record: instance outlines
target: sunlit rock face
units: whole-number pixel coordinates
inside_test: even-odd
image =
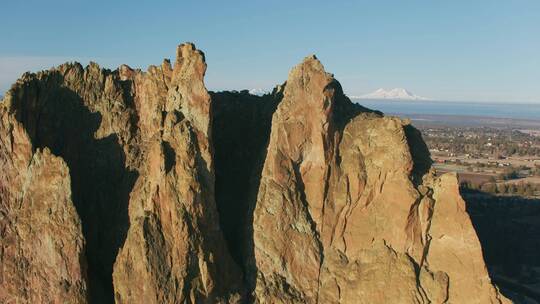
[[[51,154],[48,148],[33,150],[31,142],[22,125],[6,114],[5,109],[0,109],[1,118],[0,123],[0,262],[0,303],[85,303],[87,292],[86,261],[84,252],[85,243],[81,229],[81,224],[72,200],[69,170],[62,159]]]
[[[459,194],[455,176],[447,175],[437,179],[430,170],[429,153],[417,130],[403,120],[383,116],[352,104],[344,95],[339,84],[312,55],[291,70],[283,91],[283,97],[273,116],[270,136],[253,215],[253,254],[250,266],[254,275],[252,288],[256,299],[262,303],[446,303],[495,303],[504,301],[490,282],[482,257],[480,246]]]
[[[204,54],[189,43],[178,46],[175,59],[141,72],[124,65],[111,72],[93,63],[85,68],[74,62],[47,71],[23,75],[6,95],[0,105],[0,260],[2,264],[0,302],[106,303],[502,303],[507,301],[491,283],[483,261],[481,248],[458,191],[457,180],[453,175],[434,176],[429,154],[419,132],[407,122],[351,103],[337,82],[315,56],[309,56],[292,69],[286,82],[262,97],[243,92],[207,92],[204,83],[206,64]]]
[[[240,302],[241,273],[230,257],[220,230],[214,195],[214,176],[211,128],[212,121],[210,96],[204,86],[203,79],[206,68],[203,54],[189,43],[178,47],[176,61],[172,70],[166,62],[161,68],[157,68],[150,74],[126,75],[132,81],[136,92],[135,103],[145,110],[140,115],[143,135],[142,164],[139,168],[140,176],[130,196],[129,209],[130,226],[126,240],[116,260],[113,276],[116,302],[121,303],[177,303],[182,302],[197,303]]]

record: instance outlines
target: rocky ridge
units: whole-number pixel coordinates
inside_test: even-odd
[[[26,73],[9,91],[0,105],[0,260],[3,270],[0,301],[95,303],[459,303],[503,303],[508,302],[491,283],[482,256],[482,250],[459,193],[455,175],[434,176],[429,155],[419,132],[408,122],[351,103],[332,74],[328,74],[315,56],[309,56],[292,69],[286,82],[269,94],[257,97],[245,92],[208,92],[204,85],[205,55],[192,44],[179,45],[173,65],[168,60],[143,72],[124,65],[111,72],[93,63],[85,68],[75,62],[35,74]]]

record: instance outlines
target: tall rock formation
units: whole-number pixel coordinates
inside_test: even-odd
[[[34,74],[26,73],[8,92],[1,106],[3,110],[3,119],[15,121],[21,125],[21,130],[28,138],[32,151],[39,149],[48,149],[56,156],[62,158],[69,169],[71,199],[77,212],[86,244],[85,254],[88,266],[87,271],[89,300],[93,301],[112,302],[112,268],[118,249],[123,243],[128,226],[127,209],[127,201],[136,177],[137,153],[136,113],[131,102],[131,94],[115,73],[101,69],[94,63],[85,68],[78,64],[64,64],[54,69]],[[76,259],[72,257],[72,262],[77,263]]]
[[[150,66],[147,73],[124,66],[115,71],[103,70],[93,63],[85,68],[78,64],[65,64],[49,71],[24,75],[7,94],[1,106],[2,120],[20,124],[18,132],[27,137],[28,150],[48,149],[65,161],[63,179],[67,179],[57,191],[64,190],[65,202],[53,197],[55,203],[67,205],[71,197],[77,212],[64,216],[66,222],[73,221],[72,230],[76,230],[79,216],[82,224],[82,236],[86,241],[85,255],[88,262],[88,299],[92,302],[106,303],[110,302],[131,303],[143,300],[147,303],[206,302],[240,299],[241,274],[231,259],[221,233],[214,198],[214,175],[212,157],[210,97],[204,86],[203,79],[206,68],[203,54],[190,43],[178,47],[174,69],[166,59],[161,67]],[[11,161],[22,157],[22,152],[7,149],[14,146],[5,142],[1,172],[19,173],[22,180],[31,180],[34,171],[26,172],[9,165]],[[15,177],[5,180],[0,198],[2,210],[12,208],[11,196],[16,196],[20,188]],[[2,220],[16,226],[25,225],[20,217],[8,213]],[[84,279],[77,285],[75,273],[72,282],[66,279],[67,286],[80,286],[81,298],[86,298]],[[85,267],[84,259],[72,254],[69,263]],[[40,196],[27,199],[35,205],[48,203]],[[9,139],[11,130],[7,127],[0,137]],[[58,255],[66,256],[75,249],[66,248],[67,252],[59,250]],[[6,263],[16,263],[16,257],[6,256]],[[31,253],[20,253],[20,258],[31,259]],[[46,270],[37,260],[32,267]],[[24,209],[39,215],[38,211],[28,206]],[[15,248],[3,238],[1,245]],[[22,288],[14,278],[9,282]],[[78,302],[73,296],[65,302]],[[33,243],[25,242],[25,246],[33,247]],[[51,221],[62,220],[51,216]]]
[[[428,258],[429,266],[433,269],[440,269],[446,272],[450,280],[449,297],[452,301],[466,303],[472,298],[479,303],[494,303],[493,296],[496,292],[492,285],[486,269],[477,235],[472,227],[472,223],[466,211],[465,203],[459,194],[457,175],[448,173],[435,180],[433,184],[433,197],[438,204],[434,211],[430,231],[431,239]]]
[[[74,62],[37,74],[26,73],[9,91],[0,105],[0,254],[1,269],[0,302],[109,303],[503,303],[507,301],[491,283],[483,261],[480,245],[460,196],[455,175],[434,176],[428,152],[419,132],[407,122],[352,104],[332,76],[313,55],[291,70],[287,82],[263,97],[241,92],[208,93],[203,82],[206,69],[204,54],[192,44],[179,45],[173,65],[168,59],[144,72],[124,65],[112,72],[92,63],[85,68]]]
[[[152,67],[153,73],[136,75],[133,79],[136,92],[141,95],[134,101],[149,114],[141,112],[141,118],[151,117],[151,121],[140,121],[150,127],[144,131],[143,164],[141,175],[130,197],[129,210],[130,226],[126,241],[116,261],[114,273],[115,298],[117,303],[202,303],[235,302],[240,300],[240,289],[241,275],[229,255],[222,237],[214,197],[214,175],[211,144],[211,106],[210,97],[204,86],[203,79],[206,68],[203,54],[188,43],[178,48],[176,61],[171,71],[167,63],[160,69]],[[160,94],[156,97],[153,91],[145,92],[145,87],[159,87],[168,89],[167,93]],[[231,288],[238,293],[229,294]]]
[[[72,201],[69,172],[65,163],[58,157],[53,156],[47,148],[34,150],[30,141],[21,124],[5,113],[5,108],[0,108],[0,265],[0,303],[86,303],[87,288],[86,265],[84,251],[85,242],[82,234],[80,221]]]
[[[457,180],[444,176],[438,179],[430,171],[429,154],[417,131],[406,122],[355,107],[343,94],[339,85],[315,57],[310,56],[292,70],[286,83],[282,100],[273,116],[271,133],[253,217],[254,256],[251,264],[257,274],[253,289],[259,303],[446,303],[499,303],[505,301],[492,286],[482,259],[481,249],[457,191]]]

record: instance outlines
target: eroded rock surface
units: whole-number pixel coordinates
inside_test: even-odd
[[[208,93],[204,85],[205,56],[191,44],[179,45],[173,64],[168,60],[143,72],[124,65],[112,72],[93,63],[85,68],[76,63],[63,65],[48,71],[24,75],[9,91],[0,106],[0,259],[2,266],[0,301],[72,303],[503,303],[507,301],[492,284],[485,267],[480,245],[458,190],[455,175],[434,176],[429,153],[419,133],[409,122],[355,105],[343,93],[339,84],[312,55],[291,70],[287,82],[261,98],[244,92]]]
[[[141,169],[141,175],[131,195],[129,206],[130,227],[126,241],[116,261],[114,273],[115,298],[117,303],[131,303],[141,301],[145,303],[197,303],[240,302],[241,274],[229,255],[219,227],[219,220],[214,199],[214,175],[211,143],[211,106],[210,97],[204,86],[203,79],[206,68],[203,54],[188,44],[179,47],[175,64],[168,81],[169,66],[154,70],[155,75],[136,75],[133,83],[138,93],[146,86],[168,88],[168,92],[160,98],[147,91],[135,100],[137,104],[144,105],[149,117],[156,116],[148,125],[143,152],[144,165]]]
[[[490,283],[482,257],[480,245],[457,192],[457,181],[445,176],[438,181],[429,170],[429,157],[417,132],[408,123],[396,118],[382,116],[354,106],[343,94],[339,85],[315,57],[308,57],[290,72],[281,101],[273,118],[269,145],[255,207],[253,224],[255,283],[255,298],[262,303],[388,303],[392,302],[413,303],[498,303],[504,300]],[[441,226],[448,232],[444,235],[439,230]],[[458,262],[466,256],[468,261]],[[441,241],[444,236],[450,241]]]
[[[21,125],[8,116],[0,109],[1,116],[0,125],[0,214],[0,303],[86,303],[87,295],[86,259],[84,253],[85,242],[82,234],[80,221],[72,201],[70,179],[68,168],[62,159],[52,155],[48,149],[34,151],[27,135]]]
[[[131,94],[128,89],[115,73],[100,68],[94,63],[84,68],[78,63],[62,65],[49,71],[23,75],[7,94],[1,106],[4,110],[3,117],[20,123],[31,144],[31,150],[48,148],[54,155],[62,158],[69,169],[72,200],[82,225],[82,230],[86,243],[85,255],[88,262],[88,291],[90,301],[112,302],[112,267],[119,248],[123,243],[128,226],[127,204],[129,196],[137,175],[137,153],[136,112],[133,108]]]
[[[93,63],[85,68],[78,64],[66,64],[45,72],[24,75],[7,94],[1,106],[3,120],[16,121],[21,125],[19,132],[28,137],[28,150],[33,151],[43,148],[62,158],[69,168],[68,184],[71,177],[71,193],[63,193],[67,197],[72,196],[86,242],[85,256],[88,261],[88,300],[97,303],[130,303],[142,301],[146,303],[212,302],[241,299],[241,275],[229,254],[221,233],[214,198],[214,176],[212,156],[210,97],[204,86],[203,79],[206,68],[203,54],[190,43],[178,47],[174,68],[166,59],[161,67],[151,66],[146,73],[123,65],[116,71],[105,70]],[[6,157],[20,158],[20,151],[6,151]],[[10,178],[3,184],[11,191],[16,185]],[[2,194],[2,207],[9,203],[7,195]],[[75,264],[82,262],[74,256],[69,261]],[[12,170],[4,163],[1,172]],[[11,221],[18,220],[9,215],[5,219]],[[35,197],[36,204],[43,203]],[[23,171],[22,178],[29,178]]]

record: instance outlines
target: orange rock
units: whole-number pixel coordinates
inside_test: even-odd
[[[431,161],[425,145],[414,128],[398,118],[386,117],[354,105],[344,96],[338,84],[314,56],[307,58],[290,72],[282,100],[273,116],[271,133],[253,217],[254,257],[252,263],[256,278],[254,296],[259,303],[426,303],[501,302],[506,300],[494,288],[487,275],[479,244],[465,209],[452,215],[452,221],[443,223],[439,218],[456,200],[449,201],[444,191],[451,191],[460,201],[456,180],[438,185],[429,169]],[[456,232],[458,243],[441,251],[439,241],[433,240],[433,230]],[[460,252],[457,256],[466,254],[477,267],[457,266],[450,254],[466,245],[470,253]],[[456,231],[456,220],[461,229]],[[468,289],[461,284],[470,284]]]
[[[66,163],[70,173],[64,177],[68,186],[59,190],[72,191],[61,194],[72,199],[76,212],[65,216],[67,221],[81,217],[82,231],[78,237],[86,239],[87,249],[80,248],[81,258],[74,256],[68,261],[84,270],[84,253],[88,260],[88,289],[73,279],[73,288],[81,286],[82,298],[101,303],[120,302],[173,302],[190,301],[194,302],[239,301],[243,295],[241,274],[230,256],[221,232],[214,197],[214,177],[211,134],[211,102],[203,82],[206,65],[203,54],[192,44],[179,45],[174,69],[166,60],[161,67],[150,66],[146,73],[123,65],[116,71],[102,70],[95,62],[84,68],[79,64],[65,64],[48,71],[24,75],[7,94],[0,107],[2,121],[19,122],[19,128],[12,131],[27,139],[25,146],[14,146],[7,141],[3,158],[13,162],[39,148],[49,149]],[[18,180],[29,180],[28,172],[22,171],[5,180],[0,197],[2,208],[8,208],[13,195],[19,191]],[[14,288],[23,288],[13,275],[8,283]],[[78,298],[71,294],[61,302],[77,302]],[[12,172],[7,161],[2,163],[2,172]],[[15,263],[19,257],[9,256],[5,263]],[[63,294],[53,290],[48,296],[52,298]],[[19,167],[26,169],[29,160],[25,159]],[[33,249],[34,244],[25,241],[23,245]],[[30,252],[19,258],[31,259]],[[5,220],[14,221],[10,212]],[[57,204],[68,204],[58,199]],[[2,138],[11,139],[2,132]],[[64,237],[59,233],[57,242]]]
[[[150,112],[163,115],[156,125],[151,137],[143,148],[143,165],[140,176],[131,195],[129,207],[130,225],[126,241],[116,260],[114,274],[115,298],[117,303],[177,303],[181,302],[200,303],[230,302],[241,301],[241,275],[229,255],[219,228],[218,217],[214,199],[214,175],[212,161],[210,126],[211,126],[210,98],[204,86],[203,78],[206,67],[203,54],[190,43],[178,47],[176,61],[166,99],[162,99],[165,103],[161,105],[152,102],[153,92],[144,93],[150,100],[139,99],[140,104],[150,108]],[[145,80],[143,75],[135,84],[156,79]],[[161,110],[152,111],[152,106]]]
[[[95,62],[84,68],[79,63],[66,64],[38,74],[25,74],[9,91],[0,106],[0,260],[2,268],[0,302],[137,303],[404,303],[508,303],[491,282],[482,257],[481,247],[460,196],[456,176],[434,177],[429,153],[418,131],[407,122],[355,105],[343,93],[339,84],[312,55],[291,70],[287,82],[265,97],[256,98],[245,92],[209,94],[204,85],[205,55],[192,44],[179,45],[173,66],[168,59],[144,72],[124,65],[115,71],[103,70]],[[219,142],[213,142],[213,118],[219,119]],[[239,127],[234,115],[243,115],[239,121],[250,125]],[[218,101],[222,112],[214,113],[213,105]],[[219,171],[214,170],[214,158],[219,159]]]
[[[87,303],[87,288],[86,265],[84,251],[85,242],[82,234],[80,221],[72,202],[69,171],[65,163],[59,158],[52,155],[48,149],[33,151],[28,137],[20,124],[14,121],[0,108],[1,119],[0,124],[0,255],[0,303]]]
[[[493,286],[489,277],[482,255],[480,243],[465,208],[465,203],[459,193],[457,176],[453,173],[447,173],[434,181],[433,188],[433,197],[436,203],[429,233],[431,241],[426,261],[430,269],[444,270],[448,275],[451,284],[448,301],[454,303],[509,303]]]

